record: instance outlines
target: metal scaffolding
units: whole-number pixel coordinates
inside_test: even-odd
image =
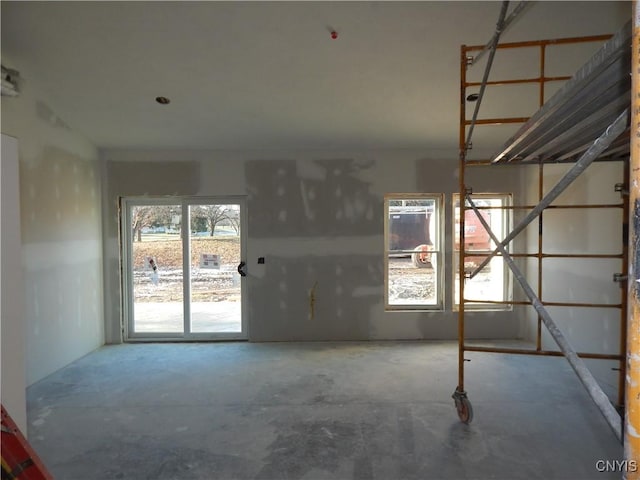
[[[492,39],[487,45],[461,46],[460,125],[459,137],[460,239],[460,253],[458,261],[459,287],[458,331],[459,339],[458,362],[458,383],[453,396],[460,420],[468,424],[474,414],[464,386],[465,351],[556,356],[565,356],[618,438],[622,441],[623,431],[620,416],[585,365],[583,358],[615,360],[619,363],[617,407],[624,406],[627,341],[627,284],[622,285],[620,303],[552,302],[543,300],[543,259],[556,258],[592,259],[596,258],[619,259],[622,267],[614,279],[621,283],[626,281],[628,269],[628,251],[626,247],[629,215],[628,189],[630,141],[631,58],[631,23],[614,36],[597,36],[499,44]],[[543,212],[553,209],[617,209],[623,213],[623,249],[619,254],[552,254],[543,252]],[[479,302],[509,305],[532,305],[538,317],[535,349],[507,348],[467,345],[465,337],[465,305]],[[536,165],[538,169],[538,204],[495,207],[480,207],[475,204],[465,170],[470,167],[481,167],[500,164],[519,165]],[[609,308],[620,309],[620,340],[618,353],[604,353],[576,352],[547,311],[548,306],[561,307]],[[551,204],[593,161],[624,161],[625,182],[616,186],[622,197],[621,203],[603,204],[557,205]],[[539,109],[532,117],[478,118],[479,104],[475,107],[473,117],[467,120],[466,104],[469,88],[479,88],[484,94],[485,86],[537,84]],[[465,298],[465,281],[475,276],[497,255],[501,256],[529,300],[510,300],[490,302]],[[546,76],[545,69],[547,51],[550,47],[586,42],[605,42],[598,52],[573,76]],[[489,72],[494,56],[500,49],[537,48],[539,52],[538,77],[489,80]],[[491,158],[471,160],[467,158],[472,145],[471,135],[475,125],[501,125],[522,124],[515,134]],[[472,209],[497,246],[469,274],[465,269],[465,258],[479,254],[465,251],[465,212]],[[504,239],[498,239],[481,213],[482,208],[497,208],[528,212]],[[538,247],[535,253],[509,254],[509,244],[537,218],[538,222]],[[546,163],[573,163],[567,172],[545,196],[543,185],[543,170]],[[467,81],[467,71],[476,61],[474,54],[485,51],[490,45],[490,52],[482,82]],[[529,285],[513,258],[537,258],[537,284],[535,288]],[[542,329],[544,324],[561,351],[542,349]],[[565,82],[555,95],[545,101],[545,87],[548,82]],[[505,20],[507,2],[503,3],[496,33]]]
[[[634,0],[632,16],[633,20],[632,59],[632,119],[631,123],[634,127],[634,133],[631,137],[631,148],[630,165],[626,173],[629,180],[629,210],[626,218],[633,219],[628,226],[630,234],[628,244],[629,272],[629,279],[626,291],[628,304],[629,316],[627,342],[627,369],[626,396],[629,400],[625,412],[625,423],[624,456],[626,460],[639,462],[640,453],[640,281],[640,135],[640,67],[640,22],[638,2]],[[634,471],[627,471],[626,480],[640,480],[640,469],[636,463]]]

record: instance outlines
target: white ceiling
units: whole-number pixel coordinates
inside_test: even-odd
[[[460,44],[485,44],[493,34],[501,2],[12,2],[2,1],[2,64],[20,71],[25,83],[36,83],[58,116],[101,148],[317,149],[410,148],[453,151],[457,148]],[[632,15],[630,2],[538,2],[529,7],[503,37],[503,42],[615,32]],[[171,98],[171,105],[159,106],[153,99],[160,95]],[[339,32],[336,41],[330,38],[331,28]]]

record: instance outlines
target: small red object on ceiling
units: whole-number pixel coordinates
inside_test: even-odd
[[[331,31],[331,38],[335,40],[336,39],[338,38],[338,33],[335,31]]]

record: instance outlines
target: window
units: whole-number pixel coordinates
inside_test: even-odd
[[[510,271],[500,255],[494,256],[484,268],[475,274],[475,271],[495,248],[495,244],[473,210],[469,207],[465,212],[465,273],[469,275],[474,273],[473,277],[466,280],[464,288],[465,310],[470,309],[494,310],[512,308],[507,302],[511,297],[511,290]],[[511,205],[511,196],[507,194],[472,194],[473,200],[495,236],[502,240],[506,236],[510,228],[510,210],[502,208]],[[454,257],[453,262],[454,276],[454,305],[459,306],[459,266],[460,220],[459,195],[455,193],[453,198],[454,214]]]
[[[442,309],[441,275],[442,255],[441,245],[442,195],[434,194],[390,194],[385,196],[385,306],[386,310]]]

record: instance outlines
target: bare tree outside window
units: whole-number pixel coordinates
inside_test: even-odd
[[[216,226],[221,223],[230,219],[228,205],[199,205],[193,207],[192,213],[192,217],[197,218],[202,218],[206,220],[206,223],[211,236],[214,236]]]
[[[131,216],[133,240],[134,241],[142,242],[142,230],[146,228],[155,227],[163,227],[169,225],[171,222],[171,211],[169,206],[134,206],[131,210]]]
[[[240,234],[240,214],[239,209],[233,209],[233,208],[228,211],[228,221],[234,230],[237,236]]]

